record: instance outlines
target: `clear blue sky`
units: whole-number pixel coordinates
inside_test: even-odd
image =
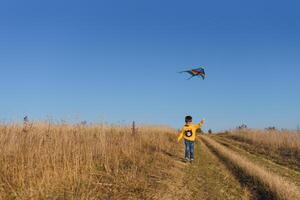
[[[45,119],[50,116],[57,120],[63,119],[71,121],[84,120],[95,122],[126,123],[135,120],[140,123],[163,124],[180,127],[186,114],[192,114],[196,120],[205,117],[207,121],[207,127],[215,130],[226,129],[245,123],[254,128],[262,128],[273,125],[278,127],[295,129],[300,122],[300,14],[299,10],[300,4],[295,1],[263,1],[259,0],[245,1],[215,1],[153,1],[133,0],[81,1],[73,0],[57,1],[7,0],[0,3],[0,120],[5,121],[21,120],[24,115],[28,115],[32,119]],[[208,77],[205,81],[197,78],[187,81],[187,76],[176,72],[199,65],[205,65]]]

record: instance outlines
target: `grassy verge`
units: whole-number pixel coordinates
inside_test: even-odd
[[[260,193],[260,195],[265,195],[264,198],[273,199],[271,198],[288,199],[292,200],[296,199],[300,199],[300,191],[298,187],[294,184],[277,175],[270,172],[264,168],[256,165],[247,159],[243,157],[238,154],[215,141],[207,136],[201,136],[201,139],[207,144],[222,158],[227,162],[234,166],[238,172],[242,175],[246,175],[245,177],[250,179],[251,183],[257,185],[262,188],[262,190],[258,189],[266,193]]]

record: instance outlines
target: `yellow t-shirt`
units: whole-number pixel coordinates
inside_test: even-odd
[[[181,131],[179,135],[178,140],[179,141],[183,138],[190,141],[195,141],[196,137],[196,130],[202,127],[204,123],[204,121],[201,121],[200,123],[196,125],[192,124],[188,124],[184,125],[184,126]]]

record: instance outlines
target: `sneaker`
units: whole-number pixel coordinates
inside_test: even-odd
[[[195,160],[193,158],[189,160],[192,162]]]
[[[185,161],[188,162],[191,160],[189,158],[185,158]]]

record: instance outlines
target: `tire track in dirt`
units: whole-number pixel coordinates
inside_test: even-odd
[[[229,199],[234,199],[238,200],[243,199],[249,199],[250,194],[248,190],[240,184],[240,183],[231,172],[210,150],[200,139],[196,146],[196,160],[187,170],[185,182],[186,186],[190,184],[190,189],[192,193],[192,199],[201,199],[205,200],[216,199],[224,200]]]

